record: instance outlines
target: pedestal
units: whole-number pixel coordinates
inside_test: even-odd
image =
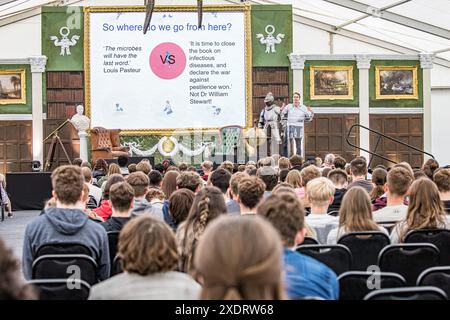
[[[84,161],[88,161],[88,150],[87,135],[86,131],[80,131],[79,130],[78,135],[80,139],[80,158]]]

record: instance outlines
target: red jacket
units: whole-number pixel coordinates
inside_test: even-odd
[[[105,221],[112,215],[112,209],[109,200],[103,200],[98,208],[91,210],[94,212],[99,216]]]

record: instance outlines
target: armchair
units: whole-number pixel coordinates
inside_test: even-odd
[[[101,158],[106,159],[112,158],[116,158],[120,156],[129,156],[128,151],[129,151],[128,147],[124,147],[120,145],[120,139],[119,134],[121,130],[119,129],[107,129],[100,127],[95,127],[91,129],[92,162],[95,163],[97,159]]]

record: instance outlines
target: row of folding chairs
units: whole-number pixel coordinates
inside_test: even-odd
[[[388,272],[351,271],[344,273],[338,276],[340,291],[340,300],[361,300],[376,291],[381,290],[385,293],[395,289],[394,293],[402,293],[402,297],[410,299],[421,299],[412,293],[409,296],[405,293],[409,290],[418,293],[417,288],[421,289],[431,287],[436,288],[444,293],[445,298],[450,297],[450,267],[434,267],[424,270],[418,277],[415,284],[408,285],[404,277],[398,273]],[[405,289],[397,292],[396,289]],[[373,296],[377,296],[375,293]]]

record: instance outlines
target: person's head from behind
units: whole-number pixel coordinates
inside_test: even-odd
[[[203,232],[205,228],[208,223],[222,214],[227,214],[227,209],[224,198],[222,192],[218,188],[211,186],[207,186],[199,191],[195,196],[187,218],[188,225],[192,224],[196,232],[197,240],[199,235]]]
[[[381,168],[377,168],[373,170],[371,179],[373,186],[373,188],[370,194],[371,200],[375,200],[381,196],[385,193],[385,186],[387,179],[387,172],[385,169]]]
[[[194,200],[195,194],[191,190],[187,189],[180,189],[173,192],[169,199],[169,213],[171,217],[174,224],[178,226],[181,222],[185,221],[188,216]]]
[[[421,169],[426,175],[426,176],[432,180],[434,172],[439,168],[439,163],[434,159],[428,159],[423,165]]]
[[[405,168],[409,172],[412,177],[414,177],[414,172],[411,166],[408,162],[401,162],[396,164],[392,167],[394,168],[399,167]]]
[[[132,163],[128,165],[128,171],[130,174],[137,171],[137,165],[134,163]]]
[[[303,157],[298,155],[294,155],[289,158],[290,166],[293,167],[301,167],[303,165],[304,161]]]
[[[108,176],[111,176],[113,174],[121,174],[121,171],[119,165],[115,163],[111,163],[109,166],[108,171]]]
[[[177,178],[180,174],[179,172],[175,171],[169,171],[165,173],[165,174],[162,181],[161,188],[165,195],[167,200],[173,192],[177,189]]]
[[[278,173],[273,167],[269,166],[261,166],[257,171],[257,177],[261,179],[264,183],[266,187],[266,191],[272,191],[274,187],[278,184]]]
[[[398,167],[394,167],[388,172],[385,186],[385,190],[387,193],[388,197],[392,198],[396,197],[397,198],[402,198],[406,196],[411,185],[413,181],[413,177],[409,171],[403,167],[399,166]]]
[[[165,168],[162,163],[159,163],[155,165],[155,170],[159,171],[162,175],[163,174],[165,170]]]
[[[111,186],[109,193],[109,198],[113,212],[113,214],[121,213],[128,214],[131,210],[134,199],[134,190],[130,184],[124,181],[125,182],[119,182]]]
[[[242,179],[238,188],[238,194],[237,201],[241,206],[241,214],[243,211],[243,209],[253,211],[262,199],[266,188],[266,187],[263,181],[257,177],[252,176],[248,177]]]
[[[182,172],[187,171],[188,167],[188,164],[184,162],[180,162],[182,163],[179,163],[178,167],[181,173]]]
[[[80,158],[75,158],[74,160],[73,158],[72,165],[76,166],[81,167],[81,166],[83,162],[84,161]]]
[[[129,160],[127,156],[119,156],[117,160],[118,165],[122,168],[127,166]]]
[[[207,229],[199,242],[194,261],[196,274],[203,287],[200,299],[243,300],[263,300],[284,299],[285,295],[283,286],[282,245],[279,235],[270,223],[259,217],[251,217],[227,216],[215,220]]]
[[[340,169],[345,170],[346,165],[346,161],[343,157],[339,156],[336,156],[333,161],[333,165],[335,169]]]
[[[81,200],[83,191],[84,183],[84,177],[81,168],[76,166],[70,165],[60,166],[54,170],[51,176],[53,190],[52,194],[55,199],[57,203],[57,207],[66,206],[74,206],[78,204],[82,205]]]
[[[92,174],[91,170],[87,167],[81,167],[81,169],[84,179],[86,183],[90,183],[92,180]]]
[[[319,177],[308,182],[306,189],[306,195],[311,205],[311,212],[316,213],[320,211],[320,213],[325,212],[333,201],[335,191],[335,187],[329,179],[323,177]]]
[[[203,185],[203,181],[199,175],[198,173],[189,171],[182,171],[181,173],[176,179],[177,188],[180,189],[185,188],[190,190],[194,192],[195,193],[199,191],[202,187]]]
[[[0,239],[0,300],[29,300],[37,298],[37,294],[30,285],[26,285],[21,281],[20,270],[20,264],[18,259],[16,259],[11,249],[7,248],[5,244],[1,238]]]
[[[108,200],[109,199],[109,195],[110,189],[116,183],[125,181],[125,178],[120,174],[112,174],[108,179],[105,186],[102,196],[102,197],[104,200]]]
[[[233,174],[234,165],[233,162],[226,160],[228,161],[224,161],[220,166],[220,168],[223,168],[227,170],[232,174]]]
[[[372,217],[371,200],[366,190],[358,186],[355,186],[346,192],[343,198],[339,212],[339,223],[341,227],[345,228],[346,232],[373,231],[379,230]]]
[[[436,170],[433,176],[433,179],[441,195],[441,197],[445,195],[450,195],[450,169],[448,168],[441,168],[437,170]]]
[[[151,187],[160,188],[162,183],[163,177],[161,173],[157,170],[153,170],[148,174],[149,180],[149,186]]]
[[[146,195],[146,200],[151,203],[158,202],[163,202],[165,199],[166,198],[164,193],[161,189],[152,187],[150,187]]]
[[[302,182],[302,186],[305,187],[305,191],[306,190],[308,182],[314,179],[318,178],[322,176],[319,169],[315,166],[309,165],[301,170],[300,175],[301,173]]]
[[[359,177],[363,177],[364,179],[367,173],[367,163],[364,157],[357,157],[351,161],[350,164],[350,170],[351,174],[354,178]]]
[[[94,170],[98,170],[103,171],[106,175],[106,173],[108,170],[108,165],[106,161],[102,158],[98,158],[100,159],[97,159],[95,164],[94,166]]]
[[[238,172],[234,174],[233,174],[230,180],[229,190],[228,194],[229,193],[230,198],[236,200],[238,193],[239,183],[240,185],[241,180],[250,176],[245,172]]]
[[[283,242],[284,246],[291,248],[302,243],[304,239],[306,232],[304,224],[304,209],[302,203],[294,193],[290,192],[278,192],[277,194],[273,194],[265,199],[263,201],[257,208],[257,214],[266,218],[274,227],[279,233]]]
[[[278,164],[278,163],[281,156],[278,154],[273,154],[271,157],[273,161],[272,160],[272,164],[274,167],[279,165]]]
[[[330,153],[331,154],[326,154],[324,158],[324,164],[323,162],[324,167],[333,168],[334,166],[335,155]]]
[[[407,226],[401,236],[402,242],[408,231],[419,229],[428,229],[445,228],[446,222],[446,214],[442,203],[440,197],[438,189],[434,182],[427,178],[422,178],[413,182],[409,190],[409,202],[406,223]]]
[[[339,189],[346,188],[348,184],[348,178],[347,174],[344,170],[340,169],[334,169],[329,172],[327,176],[330,181],[332,182],[336,189]]]
[[[141,160],[136,166],[136,170],[142,172],[147,175],[149,174],[152,169],[151,164],[147,161]]]
[[[148,192],[149,180],[148,176],[143,172],[139,171],[132,173],[126,177],[126,181],[131,185],[134,190],[134,194],[135,198],[140,198],[145,197],[146,193]]]
[[[221,168],[219,168],[214,171],[213,171],[209,177],[209,183],[218,188],[222,191],[223,194],[226,194],[230,184],[231,174],[228,170]]]
[[[294,188],[301,188],[302,186],[302,180],[300,172],[297,170],[291,170],[287,175],[285,182],[289,184]]]
[[[285,157],[280,157],[278,161],[278,168],[280,171],[283,170],[289,170],[291,166],[289,159]]]
[[[178,254],[175,236],[166,223],[145,215],[136,218],[129,221],[124,227],[120,233],[118,247],[118,255],[121,259],[124,271],[137,274],[144,276],[176,270],[178,262]]]
[[[212,171],[213,167],[213,163],[210,161],[207,160],[205,161],[201,164],[201,169],[203,170],[204,174],[208,174]]]

